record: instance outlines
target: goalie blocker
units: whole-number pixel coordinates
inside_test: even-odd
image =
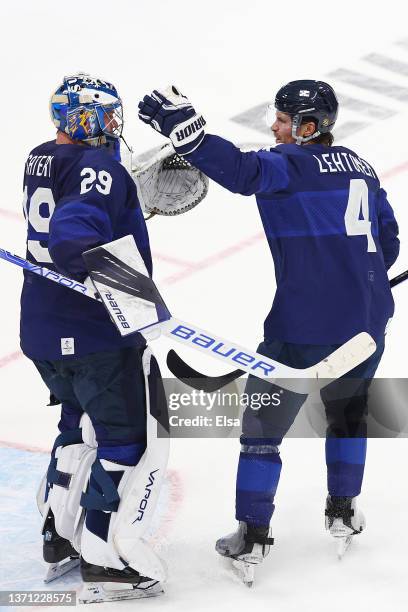
[[[357,335],[316,365],[306,369],[291,368],[232,342],[219,337],[192,324],[179,320],[172,316],[153,281],[149,276],[146,268],[132,236],[128,236],[85,252],[83,256],[91,278],[113,322],[122,336],[140,331],[149,340],[163,333],[175,340],[218,359],[228,365],[242,370],[262,379],[273,381],[277,379],[282,387],[301,393],[309,393],[326,385],[333,379],[340,377],[368,358],[376,350],[376,344],[369,334],[363,332]]]

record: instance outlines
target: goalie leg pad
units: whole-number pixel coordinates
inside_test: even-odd
[[[74,536],[75,524],[80,506],[80,499],[84,484],[87,480],[90,468],[96,457],[96,449],[82,442],[82,430],[80,429],[66,431],[60,434],[55,441],[48,470],[41,483],[37,498],[39,509],[45,521],[51,509],[55,520],[55,529],[60,536],[72,542]],[[89,418],[84,414],[82,421],[89,420],[88,430],[92,427]]]
[[[159,495],[167,464],[169,448],[167,403],[158,365],[149,348],[143,353],[143,368],[145,380],[147,424],[147,446],[136,466],[130,466],[100,458],[93,465],[87,493],[82,497],[81,504],[88,509],[81,540],[81,555],[87,563],[122,570],[128,566],[143,575],[159,581],[165,581],[166,571],[162,562],[143,538],[151,522]]]

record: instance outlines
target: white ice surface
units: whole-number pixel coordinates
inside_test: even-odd
[[[317,0],[311,5],[295,0],[286,5],[268,0],[203,2],[76,1],[60,4],[50,0],[29,3],[17,0],[0,5],[3,33],[0,39],[3,91],[0,224],[1,247],[24,255],[25,229],[21,214],[21,178],[26,155],[32,147],[54,136],[47,109],[49,94],[64,74],[84,70],[115,82],[125,102],[126,136],[138,154],[164,141],[137,120],[137,101],[153,88],[175,82],[206,116],[209,131],[226,136],[238,143],[266,143],[266,135],[232,121],[231,117],[271,99],[281,83],[298,78],[324,78],[338,68],[354,69],[408,88],[408,76],[373,66],[361,58],[370,53],[381,53],[408,63],[408,50],[395,43],[406,36],[405,3],[394,0],[377,6],[367,1],[338,4]],[[161,550],[169,565],[170,576],[164,597],[142,602],[123,602],[111,607],[116,611],[147,605],[150,610],[240,610],[268,608],[278,611],[379,611],[385,608],[398,612],[406,609],[408,487],[406,483],[407,440],[370,440],[362,504],[367,517],[367,531],[356,541],[341,563],[337,562],[335,545],[322,529],[325,491],[324,441],[288,439],[281,448],[284,464],[273,525],[276,542],[251,591],[239,584],[213,549],[216,538],[234,528],[234,484],[238,446],[235,440],[174,440],[169,465],[175,499],[171,521],[163,504],[157,520],[163,520]],[[148,223],[155,263],[155,278],[173,314],[254,349],[262,336],[262,324],[274,292],[273,268],[254,200],[233,195],[212,184],[206,202],[181,218],[155,219]],[[0,261],[2,287],[0,372],[1,398],[0,440],[25,447],[50,448],[58,418],[56,408],[46,407],[46,391],[30,362],[18,356],[18,309],[21,275],[18,270]],[[0,588],[9,588],[9,577],[15,575],[15,588],[33,588],[26,559],[40,555],[39,535],[27,529],[38,524],[33,495],[35,478],[44,466],[44,454],[16,451],[4,451],[1,472],[1,556],[8,569],[0,580]],[[406,129],[408,114],[405,102],[389,98],[386,91],[362,92],[358,88],[333,81],[343,92],[392,109],[398,113],[386,120],[376,121],[342,141],[371,162],[383,179],[401,227],[401,258],[390,272],[393,276],[408,267],[406,194],[408,179]],[[407,377],[407,363],[403,349],[407,335],[408,283],[395,291],[397,310],[378,375],[393,377]],[[186,349],[180,352],[199,369],[220,373],[219,364]],[[154,346],[163,366],[168,341],[162,340]],[[345,109],[338,121],[364,119],[360,114]],[[188,274],[177,277],[191,262],[198,266]],[[40,589],[38,562],[33,563],[36,585]],[[170,258],[179,259],[187,265],[176,265]]]

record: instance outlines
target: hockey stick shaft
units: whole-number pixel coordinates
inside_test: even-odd
[[[175,377],[196,389],[208,392],[212,392],[228,384],[245,374],[245,371],[238,369],[223,375],[215,376],[211,376],[203,374],[195,370],[188,364],[174,351],[170,351],[167,357],[167,364],[170,370]],[[408,279],[408,269],[390,280],[390,287],[392,288],[398,285]]]
[[[150,327],[181,343],[222,361],[230,366],[237,367],[257,377],[268,380],[285,379],[286,383],[281,385],[302,392],[301,386],[298,379],[315,380],[314,388],[320,388],[328,384],[323,379],[337,378],[355,367],[370,356],[375,350],[375,343],[369,335],[363,332],[354,337],[325,359],[314,366],[303,370],[294,369],[215,335],[192,324],[171,317],[169,320],[158,323]],[[48,280],[80,293],[92,299],[100,299],[92,288],[42,266],[30,262],[5,250],[0,249],[0,258]],[[293,383],[289,383],[289,379],[293,379]],[[309,383],[307,387],[310,392]]]
[[[408,279],[408,270],[407,270],[403,272],[390,280],[390,287],[392,288],[396,286],[404,281]]]
[[[232,365],[240,365],[246,371],[268,378],[277,367],[258,354],[252,355],[239,347],[235,347],[230,343],[227,351],[223,352],[221,347],[226,345],[226,341],[212,334],[182,321],[172,318],[168,321],[152,326],[179,342],[190,345],[199,350],[206,351],[206,346],[209,350],[213,344],[216,351],[210,350],[213,356],[223,358],[230,363],[233,358]],[[32,263],[4,249],[0,249],[0,258],[25,270],[69,289],[79,292],[87,297],[101,301],[92,289],[84,284],[69,278],[44,266]],[[281,374],[285,377],[290,377],[289,369],[283,366],[284,370]],[[247,363],[240,363],[243,359],[247,359]],[[252,370],[258,369],[259,373]]]
[[[39,265],[28,261],[6,250],[0,248],[0,258],[33,273],[48,279],[60,285],[70,288],[90,297],[94,297],[92,294],[92,290],[78,281],[75,281],[61,274]],[[390,280],[390,287],[392,288],[408,279],[408,269]]]
[[[224,358],[231,365],[232,352],[236,361],[232,361],[232,365],[239,365],[246,371],[256,374],[253,370],[257,368],[261,376],[266,378],[277,368],[260,355],[254,356],[245,351],[230,345],[227,351],[222,351],[222,346],[225,346],[226,342],[211,334],[178,320],[171,319],[164,323],[160,323],[155,326],[160,332],[169,335],[174,339],[205,352],[207,346],[209,350],[213,344],[216,351],[212,351],[212,356]],[[44,266],[32,263],[4,249],[0,249],[0,258],[21,268],[64,287],[78,292],[92,299],[98,299],[93,290],[84,284],[69,278]],[[281,374],[285,377],[290,377],[290,373],[284,365],[284,372]],[[247,363],[240,363],[238,360],[247,359]],[[248,360],[253,364],[249,367]]]
[[[73,280],[63,275],[38,264],[34,264],[10,252],[0,248],[0,258],[6,261],[22,268],[30,272],[73,290],[83,294],[96,300],[93,290],[82,283]]]

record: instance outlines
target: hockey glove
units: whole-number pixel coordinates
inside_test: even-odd
[[[176,152],[180,155],[184,155],[192,152],[200,145],[205,135],[204,128],[206,123],[201,114],[197,113],[187,98],[181,94],[175,86],[169,86],[165,91],[154,90],[151,95],[146,95],[139,104],[139,118],[144,122],[151,125],[154,129],[170,139]]]

